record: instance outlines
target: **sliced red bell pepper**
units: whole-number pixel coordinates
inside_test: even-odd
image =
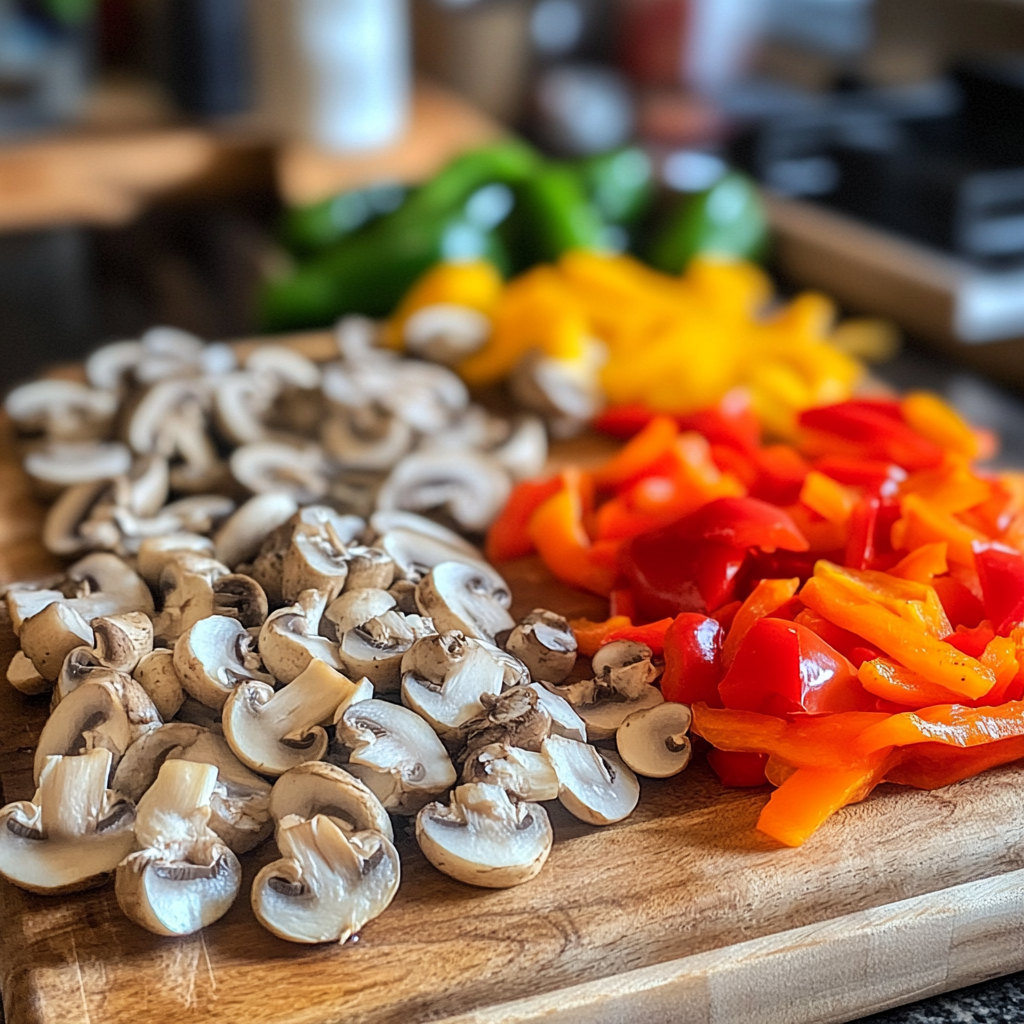
[[[811,468],[809,463],[790,445],[774,445],[760,449],[753,457],[758,476],[751,487],[751,496],[778,505],[790,505],[796,502],[806,477]]]
[[[875,701],[861,686],[855,668],[844,656],[825,643],[819,636],[798,623],[763,617],[751,627],[739,648],[732,664],[719,686],[722,701],[727,708],[780,715],[804,712],[815,714],[830,712],[864,711],[874,709]]]
[[[734,618],[722,651],[722,661],[727,669],[731,665],[742,642],[751,628],[759,619],[771,616],[778,618],[777,612],[793,598],[800,586],[800,579],[796,577],[787,580],[779,579],[761,580],[745,600]]]
[[[712,706],[720,706],[718,687],[723,672],[721,656],[724,632],[721,626],[715,619],[695,613],[684,613],[677,616],[664,635],[664,651],[665,666],[661,681],[661,690],[666,700],[690,704],[704,702]]]
[[[1006,636],[1024,620],[1024,554],[1000,544],[974,544],[975,561],[984,599],[985,617],[990,620],[997,635]]]
[[[742,606],[742,602],[738,600],[734,600],[709,613],[711,618],[715,619],[720,625],[725,633],[730,629],[737,613]]]
[[[666,618],[659,621],[642,625],[621,626],[611,631],[603,638],[601,646],[619,640],[628,640],[643,644],[650,648],[655,655],[661,656],[664,652],[667,633],[675,620],[671,618]]]
[[[490,562],[501,562],[526,556],[534,552],[534,545],[529,533],[529,523],[536,510],[548,499],[561,490],[563,484],[560,475],[544,479],[521,482],[515,486],[504,508],[489,529],[486,542],[486,554]]]
[[[972,748],[958,748],[936,743],[923,743],[900,752],[899,761],[886,772],[885,781],[921,789],[937,789],[974,776],[986,770],[1024,759],[1024,737],[1013,737]]]
[[[988,645],[996,635],[991,623],[986,620],[973,627],[957,626],[954,632],[944,637],[945,641],[971,657],[980,658]]]
[[[788,515],[779,508],[757,499],[738,497],[725,497],[709,502],[671,527],[677,540],[687,542],[706,541],[715,542],[738,548],[758,548],[767,552],[779,550],[802,552],[808,550],[808,544]]]
[[[738,389],[727,393],[717,405],[689,414],[676,416],[676,421],[681,430],[694,430],[705,436],[712,445],[726,445],[744,452],[755,452],[759,446],[761,435],[760,423],[749,396],[745,391]]]
[[[592,422],[594,429],[617,438],[629,439],[638,433],[660,414],[641,405],[626,405],[604,409]]]
[[[766,770],[768,759],[767,754],[731,752],[713,749],[707,755],[708,763],[724,786],[738,788],[754,788],[767,784]]]
[[[845,553],[844,564],[855,569],[882,569],[898,561],[899,556],[895,553],[891,541],[892,526],[900,517],[900,506],[894,499],[872,494],[861,499],[853,508],[848,526],[849,534]]]
[[[859,669],[863,661],[878,658],[882,653],[869,646],[864,639],[835,625],[815,612],[805,608],[793,620],[810,629],[823,639],[827,644],[844,655]]]
[[[627,486],[645,475],[657,472],[658,467],[671,452],[679,433],[677,426],[670,417],[658,416],[652,420],[618,452],[592,475],[598,488],[613,489]]]
[[[951,576],[941,576],[932,579],[932,585],[939,597],[951,625],[955,629],[961,626],[973,628],[979,625],[985,615],[984,608],[981,602],[963,582]]]
[[[825,455],[815,460],[813,466],[817,471],[847,486],[861,486],[876,494],[887,488],[894,494],[896,485],[907,478],[907,472],[892,462]]]

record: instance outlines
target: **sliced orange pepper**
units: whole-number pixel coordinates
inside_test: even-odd
[[[897,704],[917,709],[938,704],[958,702],[958,695],[939,685],[932,683],[918,674],[887,659],[876,659],[862,663],[858,672],[858,676],[862,685],[869,693]]]
[[[895,566],[889,570],[889,574],[904,579],[930,585],[935,577],[943,575],[948,572],[947,552],[948,542],[935,542],[929,544],[925,544],[912,551]]]
[[[894,525],[892,531],[892,544],[895,549],[905,551],[914,549],[928,543],[946,541],[948,545],[948,561],[973,566],[972,544],[976,541],[984,541],[988,539],[985,535],[959,521],[952,515],[935,508],[918,495],[910,494],[901,499],[901,517]]]
[[[611,542],[591,543],[583,524],[585,502],[583,474],[578,470],[571,469],[563,472],[561,490],[549,498],[534,512],[529,525],[529,535],[536,549],[546,564],[557,577],[565,582],[607,597],[614,585],[618,544]]]
[[[849,521],[856,500],[848,489],[833,479],[812,469],[804,479],[800,494],[799,501],[829,522],[838,526],[845,526]]]
[[[570,620],[570,624],[577,641],[579,653],[588,657],[593,657],[605,642],[608,636],[617,630],[632,627],[632,620],[625,616],[613,616],[602,622],[597,622],[583,618]]]
[[[488,530],[485,549],[488,560],[492,562],[500,562],[529,555],[534,551],[534,545],[529,533],[529,523],[535,511],[549,498],[562,489],[563,481],[558,475],[547,479],[523,481],[515,486],[504,508]]]
[[[975,747],[1010,738],[1024,736],[1024,702],[1012,701],[998,706],[973,708],[957,704],[945,704],[890,716],[887,720],[865,730],[854,742],[854,749],[866,755],[891,747],[902,747],[931,742],[962,748]]]
[[[655,470],[671,451],[679,434],[678,428],[674,420],[666,416],[658,416],[652,420],[606,463],[592,475],[598,488],[617,488],[632,482],[638,478]]]
[[[901,410],[905,421],[914,431],[947,451],[955,451],[970,459],[979,457],[979,443],[976,435],[955,410],[936,395],[928,392],[911,392],[901,400]]]
[[[1012,737],[978,747],[963,749],[935,743],[924,743],[901,751],[899,761],[886,772],[885,781],[921,789],[937,789],[974,776],[986,770],[1024,758],[1024,737]]]
[[[941,466],[916,472],[899,485],[899,493],[903,495],[914,494],[925,500],[929,505],[938,511],[955,515],[982,504],[991,498],[994,484],[977,476],[962,456],[947,454]]]
[[[741,606],[734,618],[722,650],[722,664],[727,668],[731,665],[742,642],[753,625],[760,619],[772,615],[790,600],[799,589],[801,580],[797,577],[790,579],[762,579]]]
[[[820,555],[831,554],[845,548],[849,531],[847,526],[836,524],[825,519],[800,502],[786,507],[786,511],[808,542],[809,550]]]

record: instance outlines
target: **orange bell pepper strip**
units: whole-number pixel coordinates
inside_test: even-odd
[[[918,434],[937,445],[942,450],[956,452],[972,460],[978,458],[980,453],[979,439],[974,432],[956,411],[935,394],[924,392],[911,392],[902,399],[900,406],[904,421]]]
[[[844,769],[800,768],[791,775],[776,789],[759,817],[757,828],[784,845],[792,847],[801,846],[835,812],[848,805],[865,799],[884,778],[889,762],[885,756],[877,755],[873,759],[856,767]]]
[[[858,677],[864,689],[878,697],[891,702],[916,709],[941,704],[955,703],[960,699],[958,695],[941,686],[934,684],[916,673],[887,659],[881,658],[864,662],[858,670]]]
[[[963,749],[935,743],[924,743],[900,752],[899,761],[886,772],[885,782],[928,790],[940,788],[974,776],[989,769],[1024,759],[1024,737],[1013,737],[977,747]]]
[[[865,638],[868,643],[932,682],[960,695],[972,699],[982,696],[996,684],[996,678],[992,670],[948,644],[925,632],[882,605],[860,597],[855,591],[835,580],[815,576],[806,583],[800,594],[801,599],[809,608],[840,627]]]
[[[530,555],[535,549],[529,531],[529,523],[537,509],[547,500],[562,489],[564,483],[559,475],[547,479],[523,481],[515,486],[502,511],[489,528],[486,540],[485,551],[489,562],[501,562]]]
[[[948,542],[936,542],[925,544],[911,552],[896,565],[888,570],[890,575],[931,586],[934,578],[948,572],[947,552]]]
[[[791,579],[762,579],[741,606],[735,616],[722,649],[722,663],[726,668],[731,665],[742,642],[753,625],[760,619],[772,615],[790,600],[798,592],[800,585],[799,576]]]
[[[627,485],[646,475],[656,472],[672,450],[679,433],[678,427],[672,418],[665,416],[656,416],[615,455],[593,474],[594,482],[599,488],[614,489]]]
[[[941,512],[956,515],[983,504],[991,498],[993,493],[993,483],[977,476],[963,457],[947,454],[941,467],[923,470],[913,474],[899,486],[899,494],[903,496],[914,494],[926,501],[931,507]]]
[[[894,525],[892,531],[892,545],[898,550],[913,550],[927,543],[945,541],[948,545],[947,558],[952,562],[967,566],[973,566],[973,554],[972,545],[975,541],[984,542],[988,540],[985,535],[961,522],[953,515],[935,508],[919,495],[909,493],[900,501],[901,517]]]
[[[849,522],[855,503],[855,499],[848,489],[833,479],[812,469],[804,478],[799,497],[800,502],[829,522],[838,526],[844,526]]]
[[[645,645],[657,656],[661,656],[665,649],[665,636],[675,620],[670,617],[651,623],[640,625],[619,626],[608,633],[602,641],[602,646],[620,640],[628,640]]]
[[[864,756],[854,749],[854,743],[865,730],[885,721],[891,715],[878,712],[845,712],[823,715],[797,717],[789,720],[755,712],[712,708],[703,702],[692,705],[693,717],[692,731],[719,749],[734,752],[763,753],[794,767],[816,767],[836,769],[846,769],[863,764]]]
[[[936,743],[961,748],[977,747],[1000,740],[1024,736],[1024,701],[1011,701],[998,706],[973,708],[957,704],[944,704],[891,716],[885,721],[869,727],[854,741],[853,748],[864,756],[892,747],[905,747],[923,743]]]
[[[569,624],[576,639],[579,653],[588,657],[593,657],[604,644],[609,636],[618,630],[632,627],[632,620],[625,616],[613,616],[602,622],[597,622],[583,618],[570,620]]]
[[[615,581],[618,544],[611,542],[592,543],[583,526],[585,500],[583,475],[578,470],[570,469],[562,473],[562,489],[550,497],[534,512],[529,525],[529,535],[542,559],[555,576],[567,583],[606,597],[610,594]]]

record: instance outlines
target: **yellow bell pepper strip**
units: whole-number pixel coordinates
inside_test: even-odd
[[[965,748],[980,746],[1002,740],[1024,736],[1024,701],[1011,701],[998,706],[974,708],[956,704],[940,705],[891,716],[885,721],[869,727],[854,741],[854,749],[864,757],[892,747],[905,747],[923,743],[938,743],[954,747]]]
[[[845,769],[799,768],[776,789],[759,817],[756,828],[784,845],[792,847],[801,846],[830,817],[841,808],[865,799],[878,784],[883,781],[891,760],[885,755],[877,755],[861,766]]]
[[[935,576],[941,576],[948,572],[947,552],[948,542],[936,542],[924,545],[912,551],[888,571],[890,575],[931,586]]]
[[[743,603],[735,616],[722,649],[722,664],[727,668],[731,665],[742,642],[753,625],[760,619],[772,615],[794,597],[800,586],[800,578],[796,577],[791,579],[762,579]]]
[[[855,496],[841,484],[822,473],[812,470],[805,477],[799,497],[800,502],[829,522],[838,526],[845,526],[849,522],[856,500]]]
[[[585,485],[581,471],[569,469],[562,473],[563,488],[544,502],[534,513],[530,521],[529,534],[537,551],[554,574],[565,582],[605,597],[609,595],[614,585],[618,544],[608,541],[592,543],[583,526]]]
[[[970,459],[979,458],[980,450],[978,437],[956,412],[936,394],[925,392],[911,392],[900,402],[904,421],[917,433],[947,452],[956,452]]]
[[[816,575],[807,582],[800,593],[801,600],[811,609],[838,626],[863,637],[873,646],[930,681],[964,697],[974,699],[988,692],[996,683],[995,673],[980,662],[924,631],[881,604],[865,598],[836,578]]]
[[[909,494],[900,500],[901,517],[892,528],[892,546],[899,551],[913,550],[927,543],[946,541],[948,546],[948,558],[950,562],[973,567],[973,543],[987,540],[984,534],[966,525],[952,515],[935,508],[919,495]]]

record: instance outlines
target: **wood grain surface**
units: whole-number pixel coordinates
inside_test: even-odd
[[[345,946],[298,947],[276,939],[257,925],[245,895],[256,870],[276,856],[272,842],[246,857],[242,895],[226,917],[201,934],[183,939],[158,938],[129,923],[118,910],[111,886],[59,899],[36,897],[0,883],[0,982],[8,1024],[154,1024],[173,1021],[266,1024],[401,1024],[442,1019],[448,1022],[787,1022],[835,1021],[1012,970],[1023,962],[1024,770],[1010,767],[930,794],[883,786],[868,801],[839,813],[800,850],[781,849],[753,828],[768,791],[724,790],[701,763],[671,781],[644,781],[639,807],[628,821],[603,829],[586,826],[554,807],[555,848],[542,874],[511,891],[473,890],[438,873],[423,860],[406,826],[397,827],[404,877],[394,905]],[[0,449],[0,581],[41,574],[56,566],[38,545],[39,515],[6,441]],[[5,802],[31,795],[31,755],[48,703],[0,685],[0,777]],[[553,583],[536,559],[504,565],[520,612],[541,604],[571,614],[601,612],[600,602]],[[1,668],[13,649],[13,637],[3,628]]]

